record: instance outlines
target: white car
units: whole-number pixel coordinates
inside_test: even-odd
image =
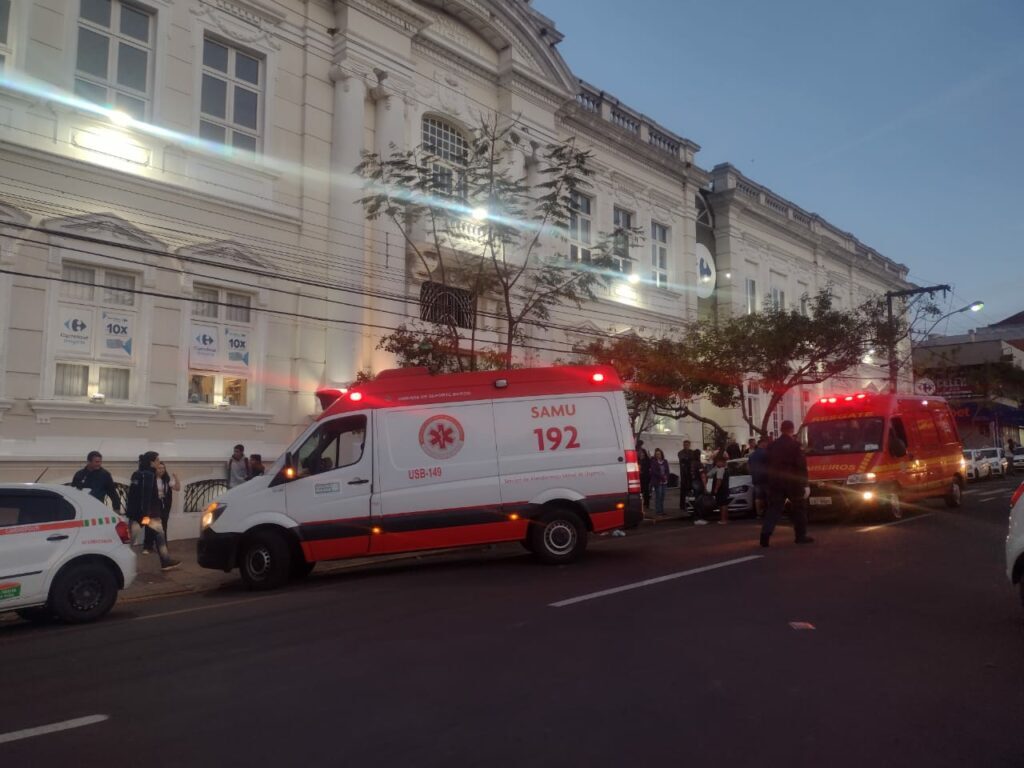
[[[992,476],[1005,477],[1009,468],[1009,462],[1006,457],[1004,449],[995,447],[991,448],[977,449],[974,452],[979,459],[988,463],[991,469]]]
[[[30,621],[44,621],[55,617],[72,624],[92,621],[106,614],[116,602],[118,590],[131,585],[136,575],[136,557],[130,546],[130,530],[127,521],[84,491],[61,485],[39,484],[0,484],[0,612],[13,611]]]
[[[1006,543],[1006,561],[1007,575],[1012,584],[1020,586],[1022,604],[1024,604],[1024,483],[1022,483],[1012,495],[1010,504],[1011,508],[1008,532]]]
[[[966,463],[965,468],[966,476],[967,480],[979,480],[992,477],[992,469],[991,465],[988,461],[977,455],[980,451],[976,449],[973,450],[969,449],[962,452]]]
[[[754,503],[754,492],[752,479],[749,473],[747,458],[728,460],[727,465],[729,476],[729,515],[753,515],[755,510]],[[709,478],[706,485],[706,490],[710,494],[713,488],[713,480]],[[693,499],[689,498],[687,502],[687,508],[692,511]],[[705,469],[709,474],[714,465],[706,465]],[[713,514],[718,514],[716,506]]]
[[[1016,469],[1024,469],[1024,447],[1018,447],[1013,450],[1013,467]]]

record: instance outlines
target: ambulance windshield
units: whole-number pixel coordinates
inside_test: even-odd
[[[807,456],[820,456],[855,453],[875,452],[881,449],[884,431],[884,419],[879,417],[830,420],[805,424],[803,440]]]

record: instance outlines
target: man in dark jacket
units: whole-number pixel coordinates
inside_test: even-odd
[[[781,435],[766,448],[766,465],[768,488],[768,503],[760,537],[760,546],[766,547],[777,523],[783,513],[786,502],[790,502],[790,514],[795,530],[795,539],[798,544],[813,543],[813,539],[807,535],[807,522],[805,500],[809,493],[807,464],[802,449],[794,437],[794,423],[787,420],[782,422],[780,429]]]
[[[161,569],[165,571],[179,567],[181,563],[170,557],[161,520],[162,507],[157,489],[156,466],[159,460],[158,452],[150,451],[139,456],[139,468],[132,476],[126,503],[126,514],[132,522],[133,545],[141,543],[143,530],[148,528],[153,534],[161,563]]]
[[[679,462],[679,480],[680,497],[679,502],[681,510],[686,510],[686,505],[687,497],[692,491],[692,481],[693,473],[692,469],[693,457],[693,453],[690,440],[683,440],[683,447],[677,454]]]
[[[91,451],[87,456],[87,464],[74,475],[71,484],[74,488],[88,491],[91,496],[104,503],[106,498],[110,498],[113,509],[117,512],[121,512],[121,501],[110,473],[102,467],[102,455],[97,451]]]

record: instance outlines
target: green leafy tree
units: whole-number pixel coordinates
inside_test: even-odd
[[[623,236],[636,240],[641,234],[636,230],[598,238],[588,263],[574,263],[565,256],[565,232],[573,215],[574,195],[589,186],[591,153],[578,149],[574,140],[544,144],[524,141],[524,132],[514,124],[494,120],[484,120],[470,133],[465,152],[454,156],[449,149],[425,144],[408,151],[394,151],[388,156],[367,153],[357,170],[364,180],[364,195],[360,200],[368,220],[387,219],[402,233],[407,249],[430,281],[467,291],[472,298],[471,323],[451,312],[439,322],[408,324],[383,340],[380,347],[397,353],[402,364],[423,359],[420,348],[430,346],[429,367],[447,370],[464,370],[490,364],[498,353],[502,367],[513,367],[515,346],[526,340],[526,327],[547,324],[555,307],[569,305],[580,308],[617,265],[612,255]],[[489,313],[480,309],[485,300],[499,308]],[[412,343],[409,334],[421,335],[420,343]]]

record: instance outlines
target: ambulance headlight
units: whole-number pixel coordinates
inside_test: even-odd
[[[226,509],[226,505],[222,503],[212,502],[204,511],[201,521],[202,528],[206,529],[216,521]]]
[[[847,479],[847,485],[853,485],[872,484],[876,482],[876,475],[873,471],[866,473],[862,473],[849,475]]]

